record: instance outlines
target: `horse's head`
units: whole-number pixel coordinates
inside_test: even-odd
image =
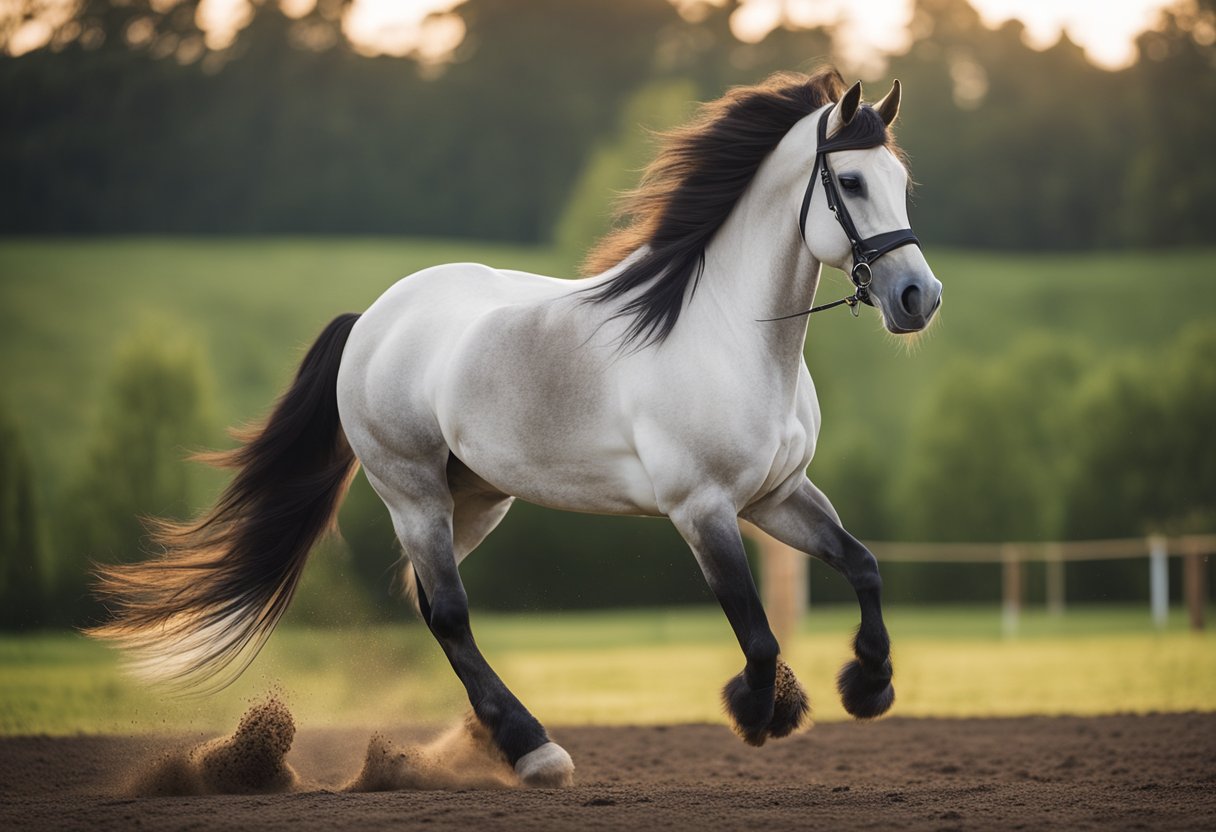
[[[803,199],[800,220],[807,247],[817,260],[849,273],[857,290],[849,305],[864,302],[877,307],[889,332],[911,334],[927,327],[940,305],[942,286],[932,272],[909,226],[906,202],[909,174],[891,145],[888,129],[899,111],[901,88],[897,80],[888,94],[876,106],[861,105],[861,82],[849,89],[842,98],[819,116],[815,161]]]

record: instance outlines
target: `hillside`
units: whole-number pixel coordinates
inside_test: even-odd
[[[81,450],[97,396],[116,345],[137,328],[151,326],[197,338],[214,367],[217,416],[226,425],[258,417],[290,373],[302,347],[336,313],[364,308],[397,278],[436,263],[467,260],[552,274],[573,274],[573,264],[550,250],[422,240],[273,238],[244,240],[198,239],[8,240],[0,243],[0,378],[6,399],[29,434],[37,459],[51,466],[57,479]],[[821,451],[827,457],[861,437],[881,450],[895,450],[921,395],[957,358],[997,357],[1027,334],[1050,334],[1072,339],[1098,353],[1144,351],[1162,342],[1192,320],[1216,319],[1216,251],[1087,255],[997,255],[930,249],[927,256],[945,287],[941,320],[912,345],[885,334],[871,310],[855,321],[843,309],[815,316],[811,323],[807,354],[825,415]],[[821,300],[845,295],[846,278],[830,271],[820,292]]]

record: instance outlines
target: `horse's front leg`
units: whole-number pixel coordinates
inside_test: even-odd
[[[710,587],[724,610],[746,658],[745,669],[727,683],[723,691],[723,701],[737,732],[747,743],[759,746],[769,737],[783,737],[798,728],[810,710],[807,697],[788,666],[779,658],[779,645],[770,628],[748,565],[734,510],[728,506],[714,509],[686,509],[672,513],[670,517],[692,549]]]
[[[854,641],[855,660],[846,663],[838,675],[837,684],[845,710],[857,718],[873,718],[885,713],[894,701],[889,637],[883,621],[881,606],[882,581],[875,556],[842,527],[837,514],[824,494],[805,478],[797,490],[782,502],[770,504],[762,502],[745,511],[740,515],[783,543],[819,558],[842,574],[854,589],[860,605],[861,623]]]

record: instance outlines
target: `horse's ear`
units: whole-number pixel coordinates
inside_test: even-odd
[[[901,98],[901,82],[896,78],[889,93],[879,102],[873,107],[886,125],[890,126],[897,116],[899,110]]]
[[[827,135],[831,135],[848,125],[856,115],[860,107],[862,92],[861,82],[859,80],[844,94],[831,113]]]

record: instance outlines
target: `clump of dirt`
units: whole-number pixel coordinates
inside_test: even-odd
[[[296,728],[292,714],[280,698],[273,695],[254,705],[244,714],[236,730],[230,737],[214,739],[184,752],[170,752],[135,778],[129,791],[141,796],[272,793],[290,791],[297,783],[296,773],[284,759],[294,740]]]
[[[356,792],[403,790],[519,788],[520,783],[513,769],[494,744],[488,731],[471,712],[462,724],[457,724],[428,744],[399,748],[381,734],[371,736],[363,768],[357,777],[345,787],[345,791]]]

